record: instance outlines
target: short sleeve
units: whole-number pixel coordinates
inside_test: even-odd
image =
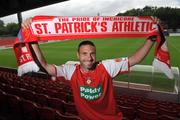
[[[56,76],[59,77],[63,77],[67,80],[70,80],[75,70],[75,64],[66,64],[59,66],[55,66],[56,70]]]
[[[117,74],[122,73],[126,73],[127,72],[128,74],[129,70],[129,65],[128,58],[126,57],[124,58],[119,58],[113,59],[103,60],[102,63],[104,66],[106,70],[112,78],[116,76]]]

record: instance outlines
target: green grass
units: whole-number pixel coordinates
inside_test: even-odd
[[[143,43],[145,40],[145,38],[120,38],[122,39],[116,38],[107,38],[105,39],[92,39],[92,40],[95,44],[97,48],[97,60],[98,60],[128,56],[132,55]],[[58,65],[65,63],[67,61],[73,60],[77,60],[76,57],[76,53],[77,47],[81,40],[73,40],[69,41],[63,41],[45,44],[40,45],[41,48],[45,57],[48,62],[48,63],[52,63]],[[166,90],[170,88],[170,91],[172,91],[172,84],[174,84],[174,82],[164,79],[166,80],[159,78],[161,77],[155,77],[159,79],[157,80],[149,80],[145,74],[144,75],[139,75],[132,73],[131,73],[133,77],[130,78],[134,82],[141,83],[152,84],[154,89]],[[175,66],[180,68],[180,56],[179,58],[180,52],[180,37],[176,37],[172,36],[174,37],[168,37],[168,44],[170,52],[171,58],[171,66]],[[7,67],[11,67],[15,68],[17,67],[16,63],[15,56],[12,49],[9,49],[5,50],[0,50],[0,66]],[[154,48],[152,48],[150,52],[146,57],[141,63],[143,65],[151,65],[154,57]],[[121,81],[128,79],[127,76],[122,75],[117,77],[117,80],[123,80]]]

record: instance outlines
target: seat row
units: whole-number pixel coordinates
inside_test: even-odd
[[[32,86],[36,86],[44,88],[53,89],[63,89],[67,91],[65,92],[72,93],[71,89],[69,85],[69,81],[65,80],[62,78],[58,78],[58,80],[54,81],[49,79],[49,77],[45,78],[35,77],[28,76],[24,76],[20,77],[15,74],[16,73],[12,73],[4,72],[0,71],[0,82],[7,83],[5,84],[10,84],[10,85],[18,87],[27,86],[31,85]]]
[[[32,101],[24,99],[15,95],[10,94],[6,93],[1,90],[0,91],[0,114],[1,118],[3,117],[8,120],[15,120],[13,119],[20,120],[80,120],[80,118],[78,116],[70,114],[70,112],[67,116],[67,114],[63,114],[56,109],[51,106],[52,107],[46,106],[42,106]],[[51,105],[56,104],[51,101],[52,103]],[[50,100],[54,99],[56,98],[53,98]],[[57,103],[56,106],[58,105]]]
[[[180,115],[180,104],[176,103],[172,103],[163,101],[159,101],[151,99],[144,98],[136,96],[131,96],[123,95],[116,98],[118,106],[118,107],[123,114],[125,118],[127,118],[131,120],[135,119],[146,120],[174,120],[178,119],[179,115]]]
[[[75,107],[74,103],[71,101],[72,102],[67,102],[65,101],[67,97],[67,96],[64,95],[66,94],[62,94],[58,93],[59,97],[57,95],[56,99],[55,97],[51,97],[46,94],[38,93],[37,93],[33,91],[27,90],[22,88],[18,88],[10,86],[7,86],[2,89],[2,87],[1,87],[0,88],[3,92],[5,92],[9,94],[15,95],[24,99],[29,100],[38,104],[41,106],[45,106],[54,107],[58,110],[63,114],[71,113],[72,114],[78,115],[78,114]],[[57,104],[54,104],[54,106],[51,104],[55,103]],[[1,85],[0,83],[0,87]]]

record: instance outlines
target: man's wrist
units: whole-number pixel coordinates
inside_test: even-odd
[[[157,36],[155,35],[151,36],[150,35],[147,39],[153,42],[155,42],[157,40]]]

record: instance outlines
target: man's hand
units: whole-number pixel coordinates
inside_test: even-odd
[[[23,29],[27,29],[30,28],[32,21],[32,17],[29,18],[22,22],[21,26]]]

